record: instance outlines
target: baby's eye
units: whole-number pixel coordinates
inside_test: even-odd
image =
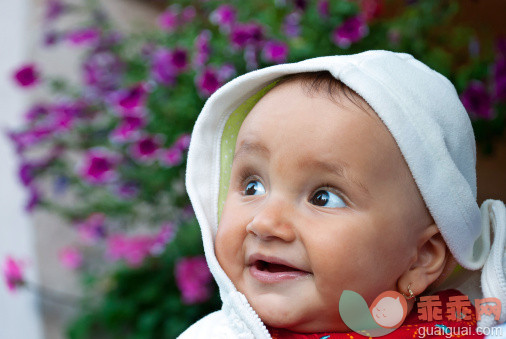
[[[261,182],[257,180],[253,180],[248,183],[244,191],[244,194],[247,195],[260,195],[265,193],[265,189]]]
[[[335,194],[327,190],[321,189],[316,192],[310,200],[311,203],[317,206],[333,208],[341,207],[339,208],[346,207],[346,206],[345,202],[338,196]]]

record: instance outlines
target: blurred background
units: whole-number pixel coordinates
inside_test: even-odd
[[[452,80],[472,120],[477,140],[478,203],[488,198],[506,200],[506,138],[504,134],[506,107],[506,2],[502,0],[264,0],[249,1],[177,0],[0,0],[0,72],[1,132],[0,257],[2,280],[0,292],[0,338],[174,338],[196,320],[220,307],[219,297],[203,257],[198,226],[184,188],[185,159],[192,126],[206,99],[224,83],[246,72],[278,63],[293,62],[316,56],[355,53],[371,49],[384,49],[410,53]]]

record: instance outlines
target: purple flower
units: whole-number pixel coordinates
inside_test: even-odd
[[[254,23],[249,23],[245,24],[238,24],[233,27],[230,36],[231,43],[234,48],[244,48],[249,45],[257,46],[262,40],[264,35],[262,26],[258,24]]]
[[[204,256],[197,256],[193,257],[180,258],[176,263],[175,270],[176,283],[181,293],[183,303],[188,304],[202,303],[209,299],[211,294],[210,283],[212,277],[206,262]]]
[[[40,194],[38,190],[35,186],[31,185],[30,188],[29,193],[29,197],[28,201],[25,206],[25,210],[29,213],[33,211],[35,207],[39,204],[41,199]]]
[[[227,63],[223,65],[218,69],[218,78],[221,83],[225,82],[234,76],[237,72],[233,64],[229,63]]]
[[[114,191],[115,194],[119,197],[123,199],[131,199],[135,197],[139,192],[139,186],[136,184],[132,182],[125,182],[127,183],[122,183],[117,186]]]
[[[51,135],[52,129],[45,127],[34,127],[33,129],[25,131],[17,132],[12,132],[8,133],[9,137],[14,144],[16,149],[16,152],[20,153],[24,152],[28,148],[38,144],[44,140]]]
[[[71,31],[66,34],[66,40],[70,42],[71,44],[76,46],[91,45],[98,43],[101,33],[99,29],[91,27],[92,28],[86,28],[78,29]]]
[[[76,119],[83,117],[86,109],[84,102],[79,100],[66,100],[58,103],[52,106],[51,110],[51,114],[46,122],[48,124],[53,127],[53,131],[69,131],[74,125]]]
[[[93,213],[84,220],[76,224],[77,232],[79,236],[80,241],[86,245],[93,245],[97,243],[101,239],[105,238],[105,224],[106,216],[102,213]]]
[[[183,135],[179,136],[177,140],[175,141],[174,146],[178,148],[178,149],[182,151],[186,151],[188,148],[190,144],[191,139],[191,135],[189,134],[181,134]]]
[[[160,135],[147,135],[142,137],[130,146],[130,153],[134,159],[140,162],[149,163],[153,162],[158,156],[161,145],[163,142],[163,137]]]
[[[244,50],[244,59],[246,63],[246,67],[248,70],[252,70],[258,68],[257,53],[256,48],[252,46],[247,46]]]
[[[268,41],[263,48],[263,57],[265,61],[275,63],[282,63],[286,61],[288,54],[289,49],[286,43],[279,41]]]
[[[494,88],[495,92],[495,97],[500,100],[506,101],[506,55],[504,56],[498,56],[494,64],[493,69]]]
[[[164,250],[167,244],[171,242],[174,238],[176,232],[176,228],[174,224],[170,222],[165,222],[161,227],[157,235],[155,235],[153,243],[150,249],[150,254],[157,255],[161,254]]]
[[[67,246],[59,250],[58,254],[58,258],[63,267],[73,270],[77,269],[82,266],[83,261],[83,257],[80,251],[76,248],[71,246]]]
[[[317,4],[317,10],[321,18],[328,18],[329,16],[329,1],[327,0],[319,0]]]
[[[286,36],[290,38],[298,37],[300,34],[301,30],[300,23],[301,17],[300,13],[296,12],[293,12],[285,17],[283,25],[283,31]]]
[[[89,86],[95,89],[100,93],[114,90],[119,86],[124,66],[119,57],[113,53],[108,51],[100,51],[92,54],[84,61],[82,71],[84,83]]]
[[[236,10],[233,6],[228,4],[225,4],[220,6],[210,14],[210,21],[218,26],[225,31],[229,31],[231,27],[235,24],[236,20]]]
[[[202,30],[195,40],[195,52],[193,62],[194,67],[200,67],[206,64],[209,58],[210,52],[211,52],[209,43],[211,38],[211,32],[208,30]]]
[[[104,149],[99,148],[95,148],[89,150],[85,155],[82,163],[78,170],[79,175],[86,181],[91,184],[103,184],[114,180],[117,176],[116,171],[116,167],[119,161],[118,156]]]
[[[168,9],[162,13],[157,19],[157,23],[159,27],[163,30],[167,32],[171,32],[177,28],[178,24],[178,16],[176,11],[169,9]]]
[[[199,92],[205,96],[209,96],[217,90],[221,85],[221,84],[218,78],[217,73],[214,69],[208,67],[199,75],[197,77],[196,82]]]
[[[342,48],[348,48],[351,44],[359,41],[368,34],[368,27],[363,19],[359,16],[355,16],[348,19],[340,26],[335,29],[333,33],[333,40],[335,44]]]
[[[35,166],[32,164],[27,162],[23,162],[20,166],[19,171],[18,170],[19,177],[23,185],[27,187],[31,184],[34,178],[34,172]]]
[[[30,108],[25,114],[25,120],[28,122],[34,122],[39,119],[45,117],[49,114],[49,109],[47,105],[41,104],[36,104]]]
[[[481,82],[476,80],[472,80],[468,85],[468,86],[460,96],[462,102],[468,113],[476,118],[491,119],[493,114],[491,99],[484,84]]]
[[[187,67],[187,59],[188,59],[187,55],[187,51],[181,48],[176,48],[172,53],[171,57],[171,61],[174,66],[177,70],[181,72],[182,71]]]
[[[51,31],[45,32],[43,40],[44,46],[51,46],[56,44],[60,40],[60,36],[57,32]]]
[[[305,11],[305,10],[307,7],[307,0],[293,0],[294,5],[297,10],[301,11]]]
[[[183,22],[188,23],[192,21],[194,19],[196,15],[196,11],[194,6],[188,6],[184,8],[181,14]]]
[[[24,280],[22,268],[23,264],[21,261],[16,260],[10,256],[7,256],[4,262],[3,269],[3,274],[8,290],[11,292],[15,291],[17,287],[24,284]]]
[[[161,48],[154,54],[152,62],[151,71],[153,78],[158,82],[165,85],[174,85],[178,71],[173,62],[173,56],[172,51],[164,48]]]
[[[170,147],[172,148],[162,150],[160,153],[159,160],[162,165],[166,167],[173,167],[177,165],[181,164],[183,158],[183,154],[180,148],[176,147]]]
[[[63,14],[66,9],[66,6],[59,0],[48,0],[46,3],[46,8],[45,19],[48,21],[53,21],[57,19],[61,14]]]
[[[39,73],[34,63],[24,65],[19,68],[14,72],[13,77],[17,84],[22,87],[31,87],[35,85],[39,82]]]
[[[128,114],[132,112],[138,111],[144,108],[147,97],[147,86],[141,83],[134,86],[126,89],[122,89],[115,92],[110,96],[110,100],[120,114]]]
[[[147,122],[146,118],[146,114],[141,113],[137,112],[138,113],[131,113],[123,115],[120,123],[111,133],[110,137],[112,141],[118,143],[122,143],[135,140],[139,138],[141,128],[145,126]]]

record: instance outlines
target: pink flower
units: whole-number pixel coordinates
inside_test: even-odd
[[[233,6],[228,4],[225,4],[220,6],[210,14],[210,21],[218,26],[222,29],[228,31],[236,21],[236,10]]]
[[[34,63],[24,65],[19,68],[14,72],[13,77],[17,84],[22,87],[31,87],[35,85],[39,82],[39,73]]]
[[[355,16],[350,18],[345,21],[338,27],[334,30],[333,35],[333,40],[335,44],[342,48],[348,48],[351,44],[359,41],[368,34],[368,27],[365,22],[363,18],[359,16]]]
[[[147,86],[141,83],[132,87],[124,89],[119,90],[111,94],[109,98],[113,105],[120,114],[127,114],[144,108],[147,97]]]
[[[138,112],[134,113],[130,113],[123,115],[120,123],[111,133],[110,137],[111,141],[119,143],[136,140],[140,135],[140,130],[145,126],[147,122],[146,118],[146,114],[142,112]]]
[[[221,85],[221,84],[218,78],[217,73],[213,68],[208,67],[197,77],[196,81],[198,90],[205,96],[209,96],[217,90]]]
[[[116,171],[116,167],[119,161],[118,156],[104,149],[99,148],[95,148],[89,150],[85,155],[82,163],[78,170],[79,175],[86,181],[91,184],[102,184],[113,181],[117,176]]]
[[[3,271],[4,278],[8,289],[12,292],[19,286],[24,284],[24,279],[22,270],[21,265],[22,267],[22,261],[17,261],[13,258],[11,256],[7,256],[4,262]]]
[[[469,114],[474,117],[485,119],[492,119],[493,115],[492,103],[491,98],[485,86],[482,82],[476,80],[472,80],[468,86],[461,95],[460,98],[464,106]]]
[[[182,162],[183,156],[182,151],[177,147],[170,147],[172,148],[162,150],[160,153],[159,160],[161,164],[167,167],[172,167],[178,165]]]
[[[79,222],[76,226],[79,237],[81,242],[87,245],[92,245],[96,244],[98,240],[105,238],[105,224],[106,216],[102,213],[93,213],[87,218],[83,221]]]
[[[197,256],[193,257],[180,258],[176,263],[175,272],[176,282],[181,294],[183,303],[188,304],[202,303],[209,299],[211,292],[210,282],[212,277],[206,262],[204,256]]]
[[[174,146],[178,148],[182,151],[183,151],[187,150],[190,144],[191,139],[191,135],[189,134],[181,134],[183,135],[179,136],[177,140],[175,141]]]
[[[145,258],[145,257],[149,255],[155,239],[151,236],[136,236],[128,237],[121,234],[117,234],[110,237],[107,242],[106,258],[111,261],[125,260],[128,265],[132,267],[137,267],[141,265]]]
[[[147,135],[142,137],[130,146],[130,153],[135,160],[146,163],[150,163],[155,160],[158,156],[160,148],[163,142],[163,136],[159,135]]]
[[[68,32],[66,36],[66,40],[70,42],[71,44],[76,46],[89,45],[98,43],[101,33],[99,29],[95,28],[84,28]]]
[[[265,61],[275,63],[282,63],[286,61],[288,54],[289,49],[286,43],[279,41],[269,41],[264,45],[263,52],[263,57]]]
[[[178,19],[176,11],[169,9],[168,9],[162,13],[157,19],[157,23],[160,28],[165,31],[170,32],[171,32],[177,28],[178,24]]]
[[[81,253],[78,249],[74,247],[69,246],[61,249],[58,253],[58,257],[60,261],[61,264],[66,268],[73,270],[77,269],[81,266],[83,262],[83,258]]]

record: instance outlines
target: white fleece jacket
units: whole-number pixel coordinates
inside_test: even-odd
[[[242,109],[249,110],[259,98],[257,93],[282,76],[301,72],[328,71],[364,98],[380,117],[395,139],[408,165],[429,210],[456,260],[468,270],[483,270],[482,277],[483,297],[496,297],[503,301],[500,323],[506,321],[506,280],[504,274],[504,252],[506,232],[506,210],[502,201],[486,200],[480,209],[476,201],[476,151],[474,135],[468,115],[460,101],[453,85],[443,76],[407,54],[378,50],[353,55],[320,57],[296,63],[276,65],[251,72],[234,79],[222,87],[209,98],[195,124],[189,149],[186,179],[187,190],[201,228],[206,260],[218,286],[223,305],[222,309],[203,318],[182,334],[179,338],[270,338],[269,332],[243,294],[238,291],[218,263],[214,250],[214,245],[220,210],[220,179],[225,168],[222,147],[223,133],[230,116],[249,101]],[[491,317],[484,317],[483,324],[490,326],[496,324]],[[250,100],[256,94],[258,98]]]

